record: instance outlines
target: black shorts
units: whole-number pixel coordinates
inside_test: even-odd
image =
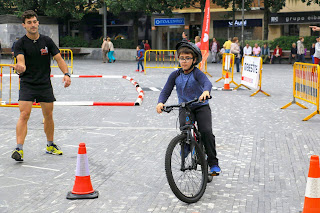
[[[30,101],[39,103],[40,102],[45,102],[50,103],[56,101],[55,97],[54,96],[52,87],[47,89],[36,89],[24,86],[23,85],[20,89],[19,94],[19,101]]]

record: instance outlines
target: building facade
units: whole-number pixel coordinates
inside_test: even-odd
[[[210,12],[211,10],[210,38],[213,37],[223,39],[231,38],[235,36],[241,38],[242,32],[242,25],[244,25],[244,40],[262,40],[264,33],[264,5],[262,0],[255,0],[250,11],[245,11],[244,20],[242,24],[242,12],[239,8],[235,13],[234,33],[233,34],[232,7],[225,9],[211,3]],[[174,49],[175,45],[182,39],[181,35],[183,31],[188,34],[188,38],[193,40],[195,36],[201,36],[201,32],[203,16],[200,9],[194,8],[185,8],[185,9],[174,10],[174,17],[168,17],[161,15],[153,15],[151,21],[152,39],[153,49]],[[309,6],[299,1],[296,2],[287,0],[285,7],[277,13],[270,14],[268,28],[268,40],[273,40],[281,36],[303,36],[318,35],[319,33],[315,33],[308,27],[311,25],[317,25],[320,20],[320,6],[317,4],[312,4]]]

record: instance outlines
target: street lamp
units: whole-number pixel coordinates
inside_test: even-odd
[[[106,5],[105,0],[103,0],[104,4],[103,5],[103,18],[104,22],[103,20],[104,30],[104,35],[103,33],[105,39],[107,36],[107,9]]]
[[[242,32],[241,36],[242,48],[244,45],[244,0],[242,0]]]

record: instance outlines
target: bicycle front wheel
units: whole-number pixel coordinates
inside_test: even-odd
[[[189,148],[192,147],[188,142],[187,144],[187,138],[186,134],[181,134],[172,139],[167,149],[165,159],[165,167],[167,179],[169,184],[172,191],[176,196],[180,200],[187,203],[194,203],[198,201],[203,195],[205,191],[207,183],[208,173],[207,165],[204,154],[197,142],[193,144],[194,148]]]

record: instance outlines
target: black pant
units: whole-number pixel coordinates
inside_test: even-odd
[[[275,57],[277,56],[273,56],[272,60],[272,64],[274,64],[278,59],[280,65],[281,63],[281,56]]]
[[[218,165],[217,153],[216,150],[215,137],[212,132],[212,121],[211,110],[209,105],[205,105],[196,108],[191,111],[191,117],[193,121],[197,121],[197,123],[198,129],[201,134],[201,138],[204,144],[208,158],[208,163],[210,167],[214,165]],[[185,125],[185,120],[186,114],[185,110],[181,109],[179,111],[179,115],[180,127]]]

